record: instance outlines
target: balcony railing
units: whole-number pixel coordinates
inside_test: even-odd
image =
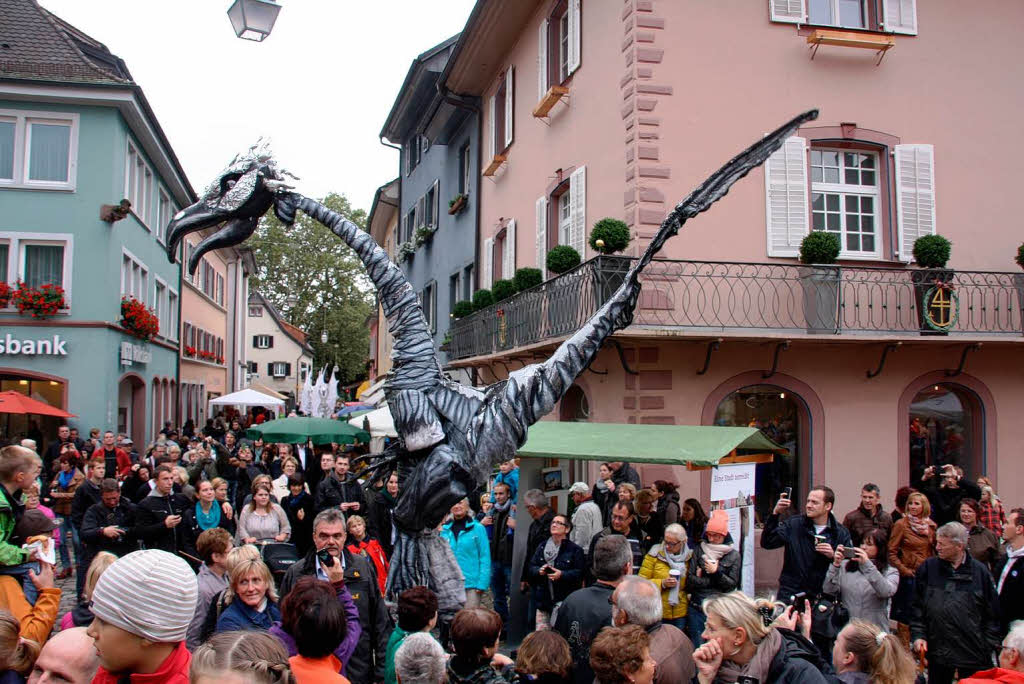
[[[938,280],[945,284],[946,315],[954,322],[947,328],[949,337],[1021,336],[1024,301],[1024,273],[961,271],[924,272],[920,269],[833,266],[823,268],[786,264],[655,260],[641,274],[643,285],[632,328],[684,329],[695,334],[731,331],[826,335],[887,334],[936,334],[919,317],[920,303]],[[452,323],[449,359],[458,360],[503,351],[569,335],[579,329],[619,287],[634,258],[601,255],[560,276]]]

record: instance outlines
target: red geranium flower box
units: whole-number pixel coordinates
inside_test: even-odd
[[[122,297],[121,306],[121,312],[122,318],[119,324],[131,334],[144,340],[149,340],[159,332],[159,321],[155,313],[133,297]]]
[[[32,318],[44,319],[56,314],[60,309],[65,308],[64,291],[60,286],[49,284],[42,285],[37,288],[30,287],[22,281],[18,281],[18,287],[10,297],[11,303],[18,308],[19,312],[23,314],[29,312]]]

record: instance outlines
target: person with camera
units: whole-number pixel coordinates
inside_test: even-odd
[[[552,519],[550,526],[550,536],[546,542],[536,550],[529,564],[529,575],[536,607],[536,630],[550,629],[552,614],[570,593],[581,587],[585,565],[585,556],[582,549],[567,538],[571,527],[566,515],[556,514]]]
[[[884,632],[889,632],[889,613],[890,599],[896,594],[899,584],[899,571],[888,564],[888,535],[884,529],[873,529],[864,533],[860,545],[856,547],[838,546],[823,585],[824,593],[838,596],[849,615],[849,619],[860,619],[875,625]]]
[[[792,507],[789,496],[785,493],[781,496],[772,513],[766,520],[761,540],[761,547],[767,550],[785,548],[784,562],[779,579],[779,599],[789,603],[792,597],[801,592],[811,599],[820,593],[830,563],[833,559],[837,546],[852,546],[849,531],[838,522],[832,513],[835,497],[833,490],[825,485],[816,485],[810,491],[807,497],[804,514],[793,515],[784,521],[780,521],[780,515]]]
[[[103,550],[120,557],[138,549],[137,539],[134,535],[136,515],[135,506],[121,495],[117,481],[108,477],[100,482],[101,502],[90,506],[84,516],[80,534],[83,550],[79,565],[83,574],[97,554]]]
[[[952,464],[944,464],[938,471],[935,466],[930,466],[925,469],[918,487],[931,501],[931,516],[937,526],[959,520],[960,506],[963,499],[968,498],[978,501],[981,499],[981,490],[974,482],[964,478],[963,470]]]
[[[340,563],[345,585],[351,594],[358,610],[361,631],[355,648],[345,667],[345,675],[351,682],[379,682],[384,680],[385,655],[392,626],[383,598],[377,585],[376,575],[368,559],[345,550],[347,534],[345,517],[337,508],[329,508],[320,512],[313,521],[313,548],[305,557],[291,566],[281,581],[280,593],[286,597],[301,576],[314,576],[323,581],[332,581],[327,570]]]

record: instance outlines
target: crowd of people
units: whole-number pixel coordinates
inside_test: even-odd
[[[597,482],[571,484],[569,510],[560,513],[541,489],[520,492],[516,461],[501,463],[491,485],[455,504],[439,529],[463,575],[466,602],[458,612],[440,610],[435,592],[419,586],[385,599],[389,561],[397,533],[392,517],[401,484],[397,475],[366,484],[353,472],[359,446],[268,443],[247,439],[239,420],[175,431],[170,425],[141,453],[126,436],[93,430],[85,441],[66,425],[40,454],[32,440],[0,448],[0,682],[348,682],[429,683],[600,682],[910,682],[926,672],[928,681],[1024,681],[1024,599],[1024,509],[1003,507],[990,481],[968,482],[955,467],[927,468],[913,486],[898,490],[893,511],[884,511],[878,486],[864,484],[859,505],[840,521],[834,513],[835,494],[824,484],[810,488],[801,513],[785,493],[763,524],[761,547],[783,550],[776,597],[755,599],[742,592],[741,550],[730,533],[729,513],[681,497],[674,483],[660,479],[646,485],[626,461],[601,464]],[[61,581],[74,575],[77,605],[57,623]],[[527,637],[508,656],[508,624],[520,604]],[[516,524],[525,526],[525,549],[515,549]]]

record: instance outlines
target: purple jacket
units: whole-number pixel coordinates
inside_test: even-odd
[[[351,655],[355,649],[361,634],[361,627],[358,610],[347,587],[343,583],[337,592],[337,596],[345,611],[347,626],[346,636],[335,650],[334,654],[342,664],[341,674],[345,674],[345,668]],[[295,639],[283,629],[280,622],[275,622],[269,630],[270,634],[278,638],[283,644],[288,652],[289,658],[298,654]]]

